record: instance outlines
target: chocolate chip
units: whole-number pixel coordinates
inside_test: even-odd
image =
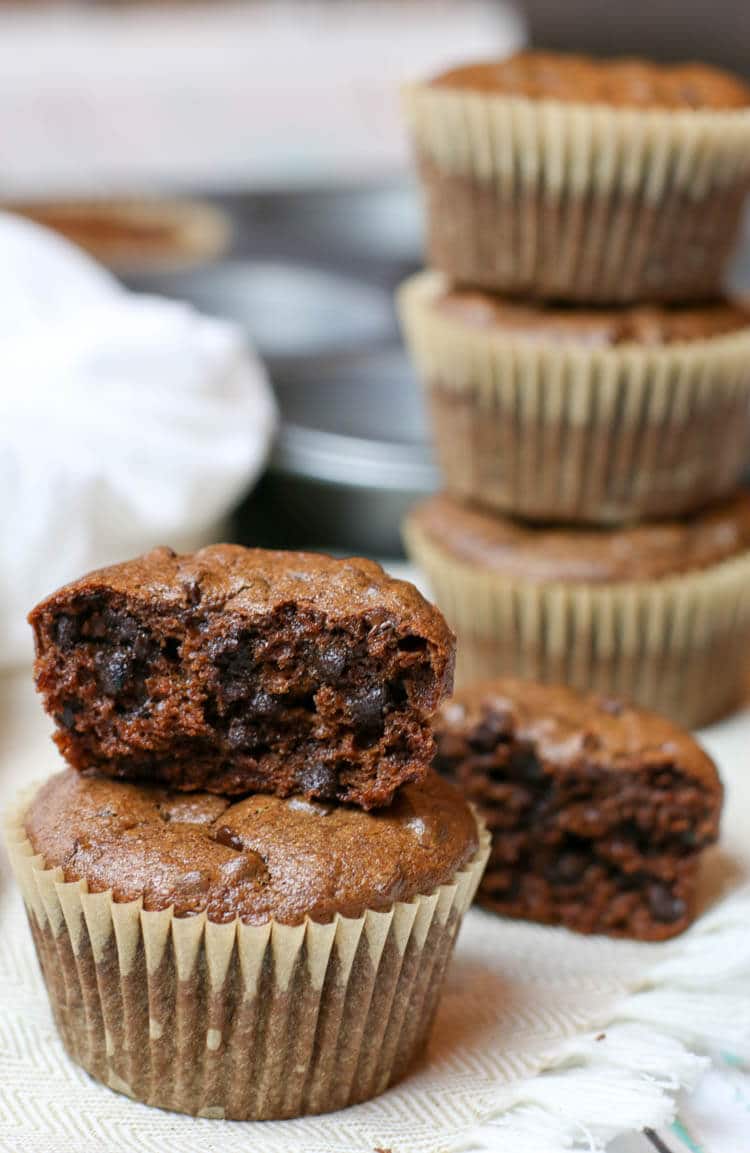
[[[108,612],[105,616],[106,632],[113,641],[120,644],[132,644],[138,637],[143,635],[138,621],[130,613],[116,613]]]
[[[648,901],[651,912],[655,920],[664,923],[673,923],[684,917],[688,909],[684,900],[673,895],[667,885],[657,882],[650,884],[648,892]]]
[[[242,839],[239,835],[227,826],[220,826],[213,832],[213,839],[217,842],[236,851],[242,851],[244,847]]]
[[[307,764],[297,775],[297,784],[299,791],[307,797],[314,796],[321,797],[325,799],[335,799],[338,781],[338,775],[335,766],[321,762]]]
[[[146,633],[141,632],[133,638],[132,645],[132,654],[136,661],[144,662],[152,655],[153,645]]]
[[[339,682],[345,672],[349,655],[348,648],[344,642],[333,640],[325,647],[316,652],[313,659],[315,671],[320,679],[331,684],[335,684]]]
[[[270,719],[278,715],[280,709],[283,709],[283,704],[278,698],[263,690],[257,690],[248,701],[247,712],[251,717],[255,718]]]
[[[110,652],[104,652],[97,654],[96,664],[99,686],[106,695],[115,696],[123,691],[128,684],[133,670],[133,663],[129,654],[121,649],[116,649]]]
[[[248,746],[252,740],[249,727],[242,718],[236,717],[231,720],[227,733],[227,741],[231,748],[238,749]]]
[[[369,732],[376,731],[382,727],[384,711],[389,702],[389,695],[386,685],[376,684],[368,688],[363,689],[347,698],[347,707],[351,719],[360,728]]]
[[[58,718],[59,723],[65,728],[69,730],[73,729],[75,725],[76,715],[76,705],[67,702],[63,707],[62,711]]]
[[[247,694],[256,663],[248,637],[242,635],[228,647],[211,646],[211,655],[215,661],[223,693],[227,701],[239,700]]]
[[[246,883],[257,883],[267,880],[269,876],[265,861],[260,854],[252,850],[244,849],[241,855],[223,862],[219,866],[220,875],[225,882],[233,884]]]
[[[79,633],[78,622],[76,618],[68,615],[62,614],[56,620],[54,629],[55,635],[55,642],[62,650],[67,651],[75,645],[79,638]]]

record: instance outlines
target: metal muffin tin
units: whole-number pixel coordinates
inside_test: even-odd
[[[166,275],[149,279],[149,288],[162,294],[187,300],[202,312],[235,320],[245,328],[258,351],[271,364],[355,350],[385,342],[392,334],[392,307],[389,294],[381,287],[325,269],[283,261],[245,261],[233,260],[198,269],[186,275]]]
[[[242,534],[268,546],[313,546],[397,556],[401,550],[399,527],[406,510],[414,501],[437,488],[437,476],[425,431],[421,400],[409,363],[399,347],[331,361],[314,362],[277,385],[284,421],[267,475],[241,512]]]
[[[340,310],[330,333],[329,351],[337,340],[340,351],[317,357],[286,358],[271,365],[283,421],[266,477],[241,512],[240,525],[245,536],[271,546],[312,546],[385,555],[401,554],[400,525],[409,505],[438,486],[418,382],[399,339],[388,296],[389,323],[381,341],[362,344],[353,352],[342,351],[342,338],[351,327]]]

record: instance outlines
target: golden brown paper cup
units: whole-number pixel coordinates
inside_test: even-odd
[[[443,979],[463,914],[471,904],[489,854],[489,834],[480,822],[480,849],[450,883],[383,912],[369,910],[356,920],[337,915],[331,923],[279,924],[212,923],[204,915],[176,918],[171,910],[145,911],[140,900],[118,904],[109,892],[89,893],[85,882],[65,882],[61,868],[47,868],[26,837],[23,821],[31,796],[27,793],[6,820],[6,844],[23,898],[55,1021],[69,1056],[98,1080],[123,1093],[154,1106],[205,1117],[233,1119],[280,1119],[335,1110],[374,1097],[403,1075],[426,1043]]]
[[[437,456],[448,492],[525,518],[602,524],[688,514],[736,489],[750,457],[750,328],[711,338],[653,346],[629,344],[600,348],[531,342],[508,330],[478,327],[436,308],[433,303],[447,288],[441,275],[426,272],[408,280],[399,291],[399,311],[406,341],[424,387],[432,419]]]
[[[405,90],[404,105],[426,198],[430,263],[457,281],[511,293],[555,299],[601,302],[695,299],[717,293],[739,228],[744,200],[750,186],[750,110],[695,110],[639,109],[535,100],[417,84]]]
[[[506,674],[623,697],[689,727],[701,727],[729,712],[744,696],[750,657],[750,551],[712,567],[662,580],[606,584],[526,582],[456,560],[442,550],[409,518],[404,533],[409,557],[427,573],[436,602],[458,635],[456,685]]]

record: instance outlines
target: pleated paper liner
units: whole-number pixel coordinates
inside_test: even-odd
[[[685,300],[716,295],[739,228],[744,199],[750,185],[750,110],[697,110],[635,109],[528,99],[417,84],[404,90],[404,105],[426,195],[429,262],[458,282],[514,293],[563,300],[612,301]]]
[[[626,344],[601,349],[525,340],[507,330],[475,326],[436,308],[434,302],[447,288],[440,274],[425,273],[406,281],[399,293],[399,313],[408,347],[424,386],[431,411],[437,455],[449,493],[528,518],[610,524],[643,518],[668,517],[692,512],[735,489],[750,458],[750,328],[710,338],[655,346]]]
[[[557,583],[538,584],[511,578],[455,559],[437,545],[409,518],[404,533],[409,556],[428,576],[434,598],[458,636],[456,684],[507,674],[623,697],[690,727],[700,727],[726,714],[744,697],[750,660],[750,551],[711,567],[662,580],[613,584]]]
[[[233,1119],[276,1119],[331,1111],[373,1097],[401,1077],[426,1043],[444,976],[463,914],[471,904],[490,851],[489,833],[480,824],[480,847],[471,862],[448,884],[383,912],[369,910],[357,920],[338,916],[328,925],[307,920],[299,926],[209,922],[204,915],[177,919],[172,910],[144,911],[141,901],[115,903],[110,892],[88,893],[85,882],[65,882],[61,868],[48,869],[26,837],[22,820],[34,792],[26,794],[6,820],[6,842],[25,905],[56,1024],[68,1054],[96,1079],[147,1104],[200,1116]]]

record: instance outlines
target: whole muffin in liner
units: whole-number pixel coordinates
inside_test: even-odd
[[[451,288],[440,274],[427,272],[411,278],[398,291],[400,318],[408,347],[423,384],[431,415],[438,461],[449,493],[530,519],[613,523],[688,514],[736,489],[750,456],[750,310],[741,302],[722,301],[698,307],[648,307],[587,311],[527,305],[482,292]]]
[[[6,844],[22,894],[55,1021],[69,1056],[98,1080],[147,1104],[200,1116],[233,1119],[278,1119],[335,1110],[372,1097],[402,1076],[426,1043],[444,975],[462,917],[472,900],[489,853],[489,837],[483,826],[476,831],[476,852],[446,883],[385,908],[367,908],[357,917],[336,914],[324,924],[307,917],[296,925],[272,919],[250,924],[237,917],[218,923],[204,910],[188,916],[176,916],[175,906],[146,910],[143,899],[117,900],[110,889],[91,893],[85,880],[66,881],[62,867],[50,867],[28,839],[25,823],[39,789],[26,794],[6,819]],[[139,787],[108,780],[109,796]],[[265,807],[289,804],[274,798],[262,798]]]
[[[580,530],[522,525],[440,495],[417,506],[408,517],[403,531],[409,556],[427,574],[435,600],[458,635],[456,685],[503,675],[566,685],[626,699],[692,728],[710,723],[734,708],[747,692],[750,663],[750,494],[744,494],[688,521],[656,523],[615,530]]]
[[[598,60],[523,52],[508,60],[468,66],[406,89],[404,104],[426,200],[429,262],[456,281],[517,294],[569,301],[616,302],[705,298],[717,292],[738,231],[744,200],[750,186],[750,92],[740,80],[703,66],[660,66],[637,61]]]

